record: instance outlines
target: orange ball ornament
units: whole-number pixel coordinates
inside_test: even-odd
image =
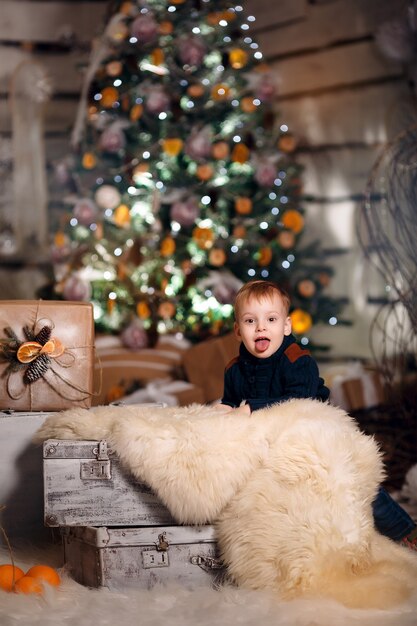
[[[192,98],[198,98],[202,97],[205,91],[204,87],[200,84],[193,84],[195,85],[190,85],[190,86],[187,90],[188,95]]]
[[[42,582],[38,579],[31,576],[25,575],[17,581],[14,587],[14,592],[20,594],[43,594],[43,587]]]
[[[242,143],[238,143],[233,149],[231,157],[232,161],[242,164],[246,163],[248,160],[250,155],[250,151],[248,147],[244,144]]]
[[[140,104],[136,104],[131,108],[129,116],[131,121],[136,121],[140,119],[142,117],[143,113],[143,105],[139,103]]]
[[[179,138],[167,138],[163,140],[162,145],[163,152],[169,156],[175,157],[181,152],[183,145],[183,141]]]
[[[235,203],[235,212],[241,215],[247,215],[251,213],[252,211],[253,204],[251,199],[247,197],[244,197],[240,196],[236,198]]]
[[[170,256],[174,253],[176,249],[176,245],[175,240],[171,237],[167,237],[162,240],[160,247],[160,251],[161,255],[165,257]]]
[[[82,166],[86,169],[92,169],[96,166],[97,160],[94,154],[90,152],[88,152],[83,155],[82,162]]]
[[[129,226],[131,219],[130,214],[130,210],[128,206],[124,204],[121,204],[115,209],[113,218],[116,225],[120,227],[125,227]]]
[[[116,101],[118,100],[119,94],[118,90],[114,87],[105,87],[101,92],[101,97],[102,95],[101,102],[102,106],[106,108],[111,108]]]
[[[166,21],[162,21],[159,26],[159,32],[163,35],[168,35],[172,33],[174,29],[172,22]]]
[[[192,235],[193,239],[199,248],[203,250],[208,250],[213,246],[214,238],[214,232],[209,228],[197,227],[193,229]]]
[[[222,15],[221,12],[215,12],[208,14],[206,19],[208,24],[212,26],[216,26],[220,21],[222,19]]]
[[[236,225],[238,226],[235,226],[232,233],[234,238],[239,239],[245,239],[247,234],[247,231],[245,227],[241,225]]]
[[[248,60],[248,56],[247,52],[240,48],[233,48],[229,53],[229,62],[233,69],[241,69],[247,64]]]
[[[52,586],[59,586],[61,582],[61,579],[58,573],[53,567],[47,565],[39,564],[32,567],[26,572],[25,577],[32,577],[38,580],[48,584]]]
[[[214,85],[211,91],[211,96],[213,100],[218,102],[223,101],[229,99],[229,98],[231,94],[231,90],[229,86],[223,83],[219,83],[219,84]]]
[[[196,175],[199,180],[203,181],[207,181],[211,179],[213,177],[214,171],[211,165],[207,164],[202,164],[197,167],[196,171]]]
[[[288,249],[292,248],[295,244],[295,236],[293,232],[289,230],[284,230],[279,233],[277,240],[280,246],[284,249]]]
[[[313,321],[311,315],[307,312],[301,309],[296,309],[290,313],[290,317],[291,321],[292,329],[295,334],[302,334],[308,332],[313,325]]]
[[[24,571],[20,568],[11,564],[4,564],[0,566],[0,588],[8,592],[12,591],[15,583],[24,576]]]
[[[302,297],[306,298],[310,298],[314,295],[316,291],[316,286],[315,284],[312,280],[308,279],[303,279],[298,283],[297,288],[298,291]]]
[[[59,248],[60,248],[67,244],[68,242],[68,238],[65,233],[61,231],[57,231],[54,236],[54,245]]]
[[[208,258],[210,264],[216,267],[220,267],[224,265],[227,259],[226,254],[224,250],[220,248],[213,248],[210,252],[209,256],[209,260]]]
[[[175,314],[176,310],[175,305],[171,302],[166,301],[161,303],[158,308],[158,315],[163,319],[171,319]]]
[[[255,111],[257,107],[257,106],[254,101],[253,97],[249,97],[247,96],[241,99],[240,105],[243,112],[247,113],[251,113]]]
[[[259,250],[258,257],[258,265],[262,267],[264,267],[270,264],[272,260],[272,255],[273,257],[272,251],[270,247],[263,247]]]
[[[296,234],[299,234],[303,230],[304,226],[304,219],[300,212],[294,209],[289,209],[283,214],[282,218],[282,222],[285,227],[292,231]]]
[[[113,77],[120,75],[122,71],[123,67],[121,62],[116,60],[108,62],[105,68],[107,75]]]
[[[278,148],[282,151],[286,153],[290,153],[294,151],[296,147],[296,142],[295,138],[291,135],[282,135],[278,141]]]
[[[165,58],[164,56],[164,52],[161,47],[160,49],[159,47],[152,50],[151,55],[151,60],[153,65],[158,66],[163,64]]]
[[[136,312],[138,316],[141,320],[148,319],[151,315],[151,311],[149,306],[146,301],[141,301],[137,303],[136,308]]]
[[[230,152],[228,143],[224,141],[222,141],[215,143],[212,147],[212,156],[216,159],[220,160],[221,159],[225,159],[229,156],[229,152]]]

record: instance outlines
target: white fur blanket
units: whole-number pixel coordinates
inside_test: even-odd
[[[140,480],[149,484],[179,523],[195,524],[215,523],[220,551],[232,580],[241,587],[271,591],[281,599],[324,597],[332,598],[347,606],[366,608],[387,608],[403,602],[411,594],[417,574],[417,557],[379,534],[374,530],[371,504],[383,475],[381,456],[373,439],[361,433],[356,424],[344,411],[314,400],[293,400],[258,412],[249,417],[219,412],[207,406],[173,407],[99,407],[93,410],[73,409],[48,418],[37,434],[37,442],[48,438],[69,439],[107,439],[127,468]]]

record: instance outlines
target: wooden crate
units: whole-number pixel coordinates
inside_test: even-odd
[[[44,490],[44,518],[46,526],[159,526],[176,524],[169,512],[162,504],[147,485],[140,483],[122,467],[117,456],[113,454],[105,441],[73,441],[50,439],[43,444]]]
[[[166,526],[160,527],[112,528],[106,527],[65,527],[61,529],[64,547],[64,559],[71,575],[78,583],[91,587],[106,587],[112,591],[122,591],[128,588],[149,589],[156,585],[165,585],[170,583],[192,589],[204,586],[210,587],[220,584],[225,572],[217,556],[213,528],[209,526],[194,527],[188,526]]]

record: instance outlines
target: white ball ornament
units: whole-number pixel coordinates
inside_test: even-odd
[[[99,187],[95,193],[95,201],[98,206],[103,209],[114,209],[119,205],[121,201],[121,197],[120,193],[116,187],[109,185],[103,185]]]

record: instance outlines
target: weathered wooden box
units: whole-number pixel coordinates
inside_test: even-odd
[[[65,562],[72,577],[81,584],[91,587],[106,587],[112,591],[118,591],[133,588],[149,589],[156,585],[174,584],[191,589],[199,587],[214,587],[221,583],[225,571],[217,557],[213,528],[209,526],[196,527],[184,526],[147,527],[130,528],[88,527],[67,527],[60,529],[63,536]]]
[[[122,467],[117,456],[109,448],[106,441],[76,441],[49,439],[43,444],[44,490],[44,521],[46,526],[118,526],[122,527],[133,526],[159,526],[176,524],[169,512],[146,484],[141,484]]]

